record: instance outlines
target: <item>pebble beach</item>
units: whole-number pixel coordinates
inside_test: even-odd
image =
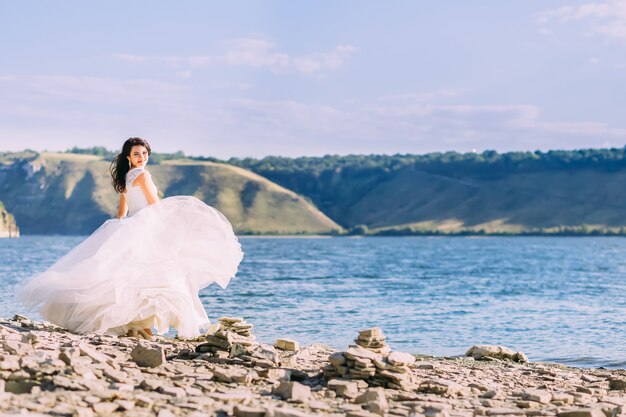
[[[203,416],[272,417],[329,416],[411,416],[422,417],[521,416],[608,417],[626,415],[626,370],[577,368],[551,363],[529,362],[524,352],[515,352],[502,346],[472,346],[455,357],[434,357],[395,350],[388,344],[382,328],[354,329],[354,342],[341,351],[320,343],[302,346],[295,340],[279,339],[273,344],[259,343],[254,336],[254,326],[242,318],[223,317],[205,334],[193,340],[155,336],[150,340],[134,337],[89,334],[78,335],[47,322],[39,322],[17,315],[10,319],[0,319],[0,415],[109,416]]]

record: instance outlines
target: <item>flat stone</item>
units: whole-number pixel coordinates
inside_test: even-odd
[[[140,407],[145,407],[147,408],[152,407],[153,403],[154,405],[154,400],[148,396],[147,395],[143,395],[139,394],[141,395],[136,395],[134,396],[135,404]]]
[[[318,414],[309,413],[303,410],[299,409],[284,407],[280,407],[272,410],[274,417],[318,417]]]
[[[373,401],[379,402],[387,404],[387,400],[384,391],[384,389],[380,387],[374,388],[369,388],[363,393],[355,398],[355,403],[360,404],[367,403]]]
[[[184,388],[178,387],[168,386],[164,386],[166,387],[162,387],[158,390],[163,394],[173,396],[177,398],[182,398],[186,396],[186,392]]]
[[[337,379],[331,379],[327,384],[328,389],[334,391],[338,397],[355,398],[358,393],[358,386],[356,382],[352,381],[343,380]]]
[[[94,362],[104,364],[114,364],[115,362],[112,358],[96,350],[88,345],[84,343],[79,343],[78,348],[81,354],[82,355],[91,358]]]
[[[117,403],[109,402],[102,402],[94,404],[93,403],[92,407],[95,412],[99,414],[108,415],[106,414],[111,414],[118,409],[119,405]]]
[[[577,408],[579,409],[566,410],[559,412],[558,415],[560,417],[606,417],[600,408]]]
[[[230,346],[229,353],[229,357],[237,357],[243,355],[248,354],[248,350],[247,347],[239,343],[234,343]]]
[[[350,345],[346,352],[344,354],[345,358],[352,359],[359,357],[360,358],[365,358],[374,360],[380,358],[380,356],[370,350],[357,345]]]
[[[488,416],[495,415],[525,415],[526,413],[525,409],[518,408],[496,407],[492,408],[487,409],[486,413]]]
[[[233,408],[233,413],[235,417],[265,417],[266,413],[266,409],[261,407],[246,406],[238,404]]]
[[[564,392],[552,392],[551,395],[551,402],[560,402],[564,404],[570,404],[574,402],[574,396]]]
[[[359,331],[359,338],[364,339],[369,339],[373,338],[378,339],[384,338],[384,335],[381,328],[379,327],[375,327],[366,329]]]
[[[156,417],[177,417],[177,414],[176,414],[172,411],[166,408],[161,408],[158,413]]]
[[[227,392],[228,393],[213,392],[205,394],[210,398],[218,401],[225,402],[241,402],[255,398],[253,394],[249,391],[239,389],[239,390]]]
[[[396,351],[392,351],[387,357],[387,361],[393,365],[401,366],[404,365],[409,365],[413,364],[416,360],[415,356],[409,353]]]
[[[310,387],[295,381],[282,381],[274,390],[272,394],[279,397],[284,400],[289,400],[291,401],[305,403],[310,400],[311,395],[311,391]]]
[[[249,351],[249,355],[255,358],[264,359],[271,361],[273,363],[280,363],[280,358],[277,352],[273,346],[265,344],[259,344]]]
[[[258,378],[258,374],[256,372],[241,368],[223,368],[215,368],[213,372],[214,378],[218,381],[226,383],[236,382],[247,383],[251,383],[255,378]]]
[[[269,368],[265,373],[266,377],[271,380],[288,381],[291,379],[292,372],[290,369],[278,368]]]
[[[162,365],[166,362],[165,353],[164,349],[160,346],[152,347],[148,347],[143,345],[139,342],[131,352],[131,358],[138,366],[151,368],[158,367]]]
[[[205,346],[214,346],[225,350],[229,350],[231,345],[231,338],[227,337],[226,339],[212,335],[207,335],[205,339],[207,343],[196,346],[196,352],[202,352]]]
[[[155,391],[162,387],[163,386],[163,382],[159,380],[153,379],[145,379],[140,383],[140,387],[147,391]]]
[[[106,369],[103,374],[115,382],[124,383],[128,381],[129,379],[128,375],[121,371],[117,371],[113,369]]]
[[[311,400],[307,405],[310,409],[315,410],[325,411],[329,411],[331,410],[331,406],[327,403],[323,401],[319,400]]]
[[[525,400],[534,401],[539,403],[546,404],[550,402],[552,398],[552,394],[550,392],[541,390],[527,390],[522,393],[522,398]]]
[[[132,384],[114,382],[109,385],[109,389],[116,390],[122,392],[133,392],[134,390],[134,385]]]
[[[230,317],[225,316],[223,317],[218,318],[218,319],[219,322],[225,324],[232,324],[239,323],[244,321],[244,318],[240,317]]]
[[[441,379],[437,380],[431,379],[433,380],[426,380],[421,383],[418,388],[418,392],[429,393],[446,396],[447,397],[453,397],[462,396],[466,393],[467,389],[461,385],[453,381],[445,380]]]
[[[277,339],[274,345],[276,348],[288,351],[298,351],[299,349],[299,343],[296,341],[291,339],[281,338]]]

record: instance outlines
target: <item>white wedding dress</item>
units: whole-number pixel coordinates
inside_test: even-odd
[[[165,198],[152,205],[149,204],[140,186],[131,186],[139,174],[150,175],[144,168],[134,168],[126,175],[126,200],[129,208],[128,217],[107,220],[94,232],[45,271],[26,280],[16,291],[17,299],[31,310],[37,309],[44,319],[80,334],[92,333],[122,335],[130,329],[155,328],[158,334],[164,334],[173,326],[181,337],[197,337],[200,333],[199,328],[206,328],[210,322],[198,296],[199,290],[213,283],[225,288],[236,273],[243,256],[240,244],[229,222],[222,213],[192,196],[174,196]],[[157,188],[149,181],[156,196]]]

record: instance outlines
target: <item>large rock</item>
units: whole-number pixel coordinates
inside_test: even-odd
[[[166,362],[165,353],[164,349],[160,346],[150,347],[145,346],[140,343],[132,350],[131,355],[132,360],[138,365],[142,367],[158,367]]]
[[[282,381],[274,390],[272,394],[277,396],[285,400],[291,400],[291,401],[304,403],[310,400],[311,395],[311,391],[310,387],[299,383],[294,381]]]
[[[367,389],[364,393],[360,395],[355,398],[355,404],[363,404],[366,409],[378,415],[384,416],[388,408],[388,402],[385,396],[384,389],[380,387],[375,388],[371,388]]]
[[[330,355],[328,359],[331,364],[336,367],[344,365],[346,362],[346,360],[342,352],[335,352]]]
[[[248,370],[244,368],[222,368],[216,367],[213,371],[215,379],[220,382],[229,383],[233,382],[249,384],[256,379],[258,379],[258,374],[252,370]]]
[[[473,357],[478,360],[489,358],[503,359],[523,363],[528,362],[527,356],[522,352],[516,352],[504,346],[490,345],[474,345],[466,352],[466,356]]]

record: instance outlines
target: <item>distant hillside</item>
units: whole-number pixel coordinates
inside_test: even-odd
[[[19,237],[20,233],[16,223],[13,215],[8,212],[5,208],[2,202],[0,200],[0,238],[14,238]]]
[[[356,233],[391,234],[452,233],[557,233],[572,234],[603,233],[624,233],[626,225],[626,195],[623,191],[626,178],[626,160],[624,148],[568,151],[498,153],[493,151],[461,154],[454,152],[419,155],[360,155],[290,158],[279,157],[230,159],[229,163],[248,168],[282,185],[308,197],[331,218]]]
[[[0,153],[0,198],[14,215],[24,234],[89,234],[104,221],[116,215],[119,198],[112,188],[108,172],[109,162],[96,155],[68,153],[40,153],[27,151],[19,153]],[[250,171],[226,164],[207,161],[169,160],[165,158],[160,165],[148,165],[162,197],[173,195],[194,195],[224,213],[238,233],[258,234],[327,233],[341,228],[302,197]]]
[[[626,194],[622,191],[626,178],[626,156],[624,148],[538,152],[434,153],[430,154],[360,155],[288,158],[276,157],[218,160],[214,158],[185,156],[181,151],[171,154],[153,154],[151,170],[163,195],[194,194],[223,211],[240,232],[249,233],[333,233],[398,235],[419,234],[626,234]],[[112,151],[97,147],[58,154],[0,154],[0,198],[15,215],[24,233],[59,233],[70,230],[83,233],[86,226],[92,227],[115,213],[117,201],[106,173],[108,163],[100,158],[113,155]]]

